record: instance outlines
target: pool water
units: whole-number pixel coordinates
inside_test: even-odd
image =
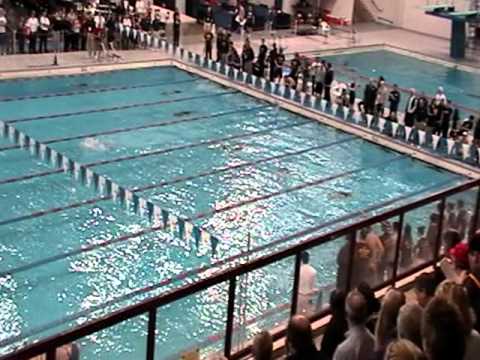
[[[244,262],[248,257],[238,255],[249,251],[248,259],[291,245],[313,234],[320,234],[370,214],[376,213],[465,181],[463,177],[431,166],[289,112],[173,67],[161,67],[84,75],[0,82],[0,118],[26,134],[175,213],[187,217],[221,239],[217,255],[212,256],[209,243],[190,244],[163,231],[152,231],[146,219],[125,212],[112,200],[99,199],[99,195],[62,172],[57,171],[5,140],[0,140],[0,197],[3,211],[0,215],[0,346],[2,352],[57,332],[121,307],[205,277],[215,271]],[[197,345],[214,349],[221,345],[226,308],[227,286],[223,284],[159,310],[157,324],[157,345],[161,359],[178,358],[179,352]],[[293,271],[293,258],[252,273],[241,288],[249,306],[236,306],[248,320],[289,302]],[[80,341],[82,359],[132,359],[144,355],[146,340],[146,317],[140,317]],[[312,263],[319,271],[319,286],[332,285],[336,276],[336,256],[341,242],[324,244],[313,256]],[[260,323],[271,326],[288,316],[288,309]]]
[[[361,75],[372,78],[384,77],[389,84],[397,83],[400,87],[408,89],[415,88],[418,92],[422,92],[433,97],[439,86],[444,87],[447,97],[455,103],[477,111],[480,109],[480,73],[467,71],[429,62],[412,57],[385,50],[378,50],[343,54],[321,57],[337,66],[337,79],[344,81],[352,81],[355,75]],[[402,93],[402,104],[405,106],[408,94]],[[357,83],[364,85],[367,80],[357,80]],[[363,86],[357,97],[363,97]],[[464,112],[468,115],[468,111]]]

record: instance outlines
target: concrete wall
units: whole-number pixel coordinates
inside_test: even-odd
[[[376,16],[379,21],[396,26],[415,31],[431,35],[438,36],[450,39],[450,21],[425,14],[423,7],[427,4],[427,0],[355,0],[364,2],[370,11]]]

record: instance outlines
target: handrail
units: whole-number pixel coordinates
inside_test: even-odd
[[[342,237],[364,227],[379,223],[385,220],[442,199],[444,202],[446,197],[480,186],[480,179],[475,179],[433,194],[413,202],[368,218],[351,225],[347,225],[320,236],[312,236],[297,244],[270,254],[265,255],[236,267],[221,271],[209,277],[167,292],[152,298],[144,300],[139,303],[130,305],[94,320],[89,321],[70,330],[51,336],[6,355],[1,356],[0,360],[28,359],[48,352],[54,349],[99,331],[140,315],[145,314],[158,308],[224,282],[234,281],[236,277],[261,268],[309,249]],[[474,218],[478,217],[477,210]]]

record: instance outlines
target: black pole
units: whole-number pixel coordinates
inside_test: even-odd
[[[400,258],[401,244],[403,241],[403,235],[404,217],[404,213],[402,213],[399,218],[399,222],[397,236],[397,240],[396,244],[394,261],[393,268],[392,277],[391,282],[392,280],[392,286],[394,286],[395,285],[398,273],[399,259]]]
[[[440,216],[438,225],[438,229],[435,246],[434,253],[434,257],[435,263],[437,263],[439,259],[440,255],[440,251],[443,232],[444,217],[445,213],[445,207],[446,199],[445,197],[441,199],[440,206]]]
[[[49,350],[46,355],[46,360],[56,360],[56,348]]]
[[[148,313],[148,325],[147,346],[147,352],[146,359],[149,360],[154,360],[155,350],[155,339],[156,321],[156,317],[157,309],[155,308],[151,309]]]
[[[230,278],[229,285],[228,296],[227,315],[226,332],[225,336],[224,355],[229,360],[231,356],[232,342],[233,329],[234,315],[235,296],[236,284],[236,277]]]
[[[355,250],[356,244],[357,230],[354,230],[349,236],[348,242],[349,241],[350,242],[349,255],[349,260],[347,272],[347,278],[345,286],[346,288],[341,290],[345,290],[346,292],[350,290],[352,285],[352,276],[354,268],[354,264]]]
[[[301,256],[301,253],[297,253],[295,257],[294,281],[293,284],[291,308],[291,316],[295,315],[297,311],[298,295],[299,286],[300,280]]]

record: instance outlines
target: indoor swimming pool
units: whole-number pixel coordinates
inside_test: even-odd
[[[229,267],[365,217],[464,182],[464,177],[435,167],[292,113],[174,67],[158,67],[72,76],[0,81],[0,119],[25,134],[171,212],[185,217],[221,239],[215,255],[208,242],[187,243],[165,231],[154,231],[146,218],[125,212],[117,202],[102,196],[60,170],[48,165],[5,139],[0,139],[0,238],[0,350],[3,354],[15,347],[58,332],[124,306],[205,277],[221,268]],[[228,289],[224,284],[160,309],[157,316],[157,343],[159,359],[178,359],[178,352],[197,346],[216,348],[221,345]],[[246,300],[237,313],[252,326],[247,330],[254,332],[263,325],[273,326],[289,317],[282,305],[289,302],[294,258],[252,273],[239,288]],[[146,317],[142,316],[80,341],[82,359],[133,359],[146,352]],[[335,284],[337,269],[336,258],[342,241],[326,243],[311,255],[319,274],[319,287]]]
[[[422,60],[416,57],[403,55],[393,51],[383,50],[351,52],[320,57],[334,64],[337,71],[337,79],[343,81],[354,81],[362,86],[356,97],[363,97],[363,86],[369,78],[377,78],[382,75],[389,84],[396,84],[405,89],[415,88],[418,92],[433,96],[439,86],[444,87],[447,97],[455,103],[462,106],[464,115],[470,115],[468,109],[475,109],[478,114],[480,107],[480,72],[476,70],[468,71],[454,67]],[[409,95],[403,92],[401,111],[403,110]]]

